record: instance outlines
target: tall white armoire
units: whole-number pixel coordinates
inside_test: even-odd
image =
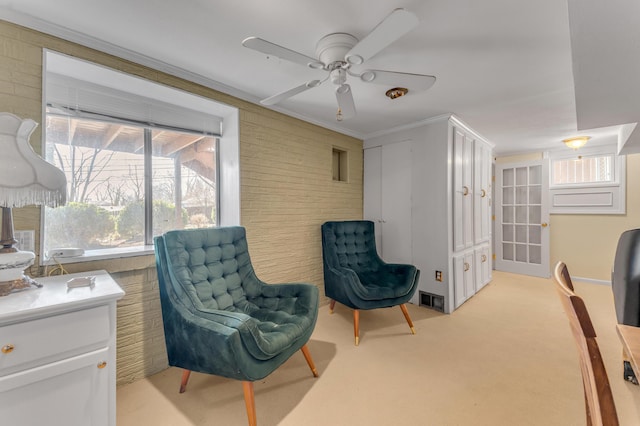
[[[450,313],[475,294],[491,280],[491,189],[492,145],[452,114],[425,120],[415,125],[364,140],[364,218],[375,222],[378,252],[385,261],[415,264],[421,271],[420,282],[412,303],[427,306]]]

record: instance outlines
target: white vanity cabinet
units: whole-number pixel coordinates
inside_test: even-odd
[[[3,423],[23,426],[58,425],[73,426],[115,425],[115,361],[116,339],[116,301],[125,294],[105,270],[84,273],[36,279],[43,287],[30,289],[0,298],[0,412]],[[95,286],[67,289],[66,281],[78,276],[95,276]]]
[[[420,304],[421,292],[442,297],[444,312],[451,312],[471,297],[491,280],[491,185],[492,145],[453,115],[446,115],[423,121],[419,124],[364,140],[364,218],[376,222],[377,237],[382,235],[380,254],[385,261],[399,260],[416,265],[421,271],[420,281],[412,303]],[[384,157],[393,158],[393,150],[407,152],[410,164],[384,161]],[[389,189],[389,182],[399,182],[395,177],[408,174],[410,179]],[[379,206],[386,207],[389,213],[385,213]],[[403,253],[398,260],[394,253]],[[402,194],[402,203],[396,199]]]

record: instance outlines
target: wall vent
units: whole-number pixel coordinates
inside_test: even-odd
[[[419,291],[419,306],[423,306],[434,309],[440,312],[444,312],[444,296],[421,291]]]

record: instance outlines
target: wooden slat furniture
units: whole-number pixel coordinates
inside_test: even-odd
[[[616,409],[606,370],[603,361],[596,339],[596,334],[583,300],[575,294],[572,282],[566,265],[562,262],[557,262],[554,271],[554,279],[557,291],[570,323],[571,330],[578,348],[584,391],[586,410],[587,424],[591,426],[619,426]]]
[[[621,324],[617,324],[617,332],[623,344],[623,353],[624,359],[630,363],[636,378],[640,378],[640,327],[629,326]]]

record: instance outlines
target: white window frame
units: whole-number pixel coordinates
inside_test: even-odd
[[[550,163],[549,172],[550,214],[626,214],[626,156],[617,154],[616,144],[612,144],[579,149],[575,151],[564,149],[549,151],[546,155]],[[613,180],[608,182],[601,182],[566,184],[553,185],[554,161],[572,159],[579,157],[611,156],[613,160]]]
[[[215,114],[222,118],[221,129],[221,134],[218,145],[219,149],[216,153],[218,160],[217,182],[218,198],[218,226],[229,226],[240,225],[240,186],[239,153],[239,109],[210,99],[205,100],[209,103],[215,105]],[[117,248],[98,250],[88,250],[81,256],[65,258],[48,259],[44,250],[45,223],[44,209],[41,209],[40,256],[40,266],[56,264],[74,263],[149,255],[154,253],[153,245],[142,245],[134,247]],[[43,91],[46,86],[47,64],[48,55],[57,55],[58,59],[67,57],[71,60],[110,70],[106,67],[66,55],[47,49],[43,49]],[[195,97],[199,96],[134,76],[119,71],[111,70],[121,74],[123,79],[138,80],[147,85],[154,85]],[[42,123],[46,122],[46,98],[43,92]],[[46,141],[45,129],[43,128],[41,144],[44,149]]]

